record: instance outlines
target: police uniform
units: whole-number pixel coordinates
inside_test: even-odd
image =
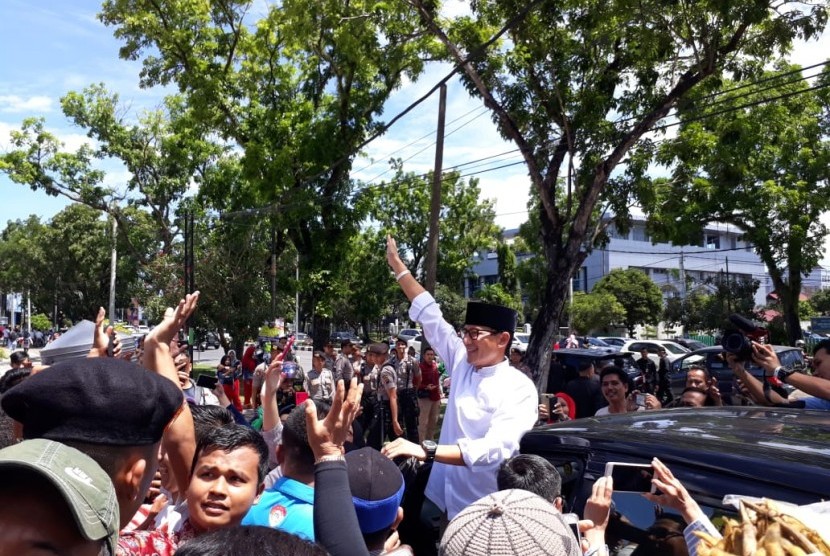
[[[367,438],[367,444],[376,449],[380,450],[386,439],[393,440],[397,437],[392,426],[392,421],[390,401],[392,391],[397,389],[397,374],[391,360],[387,360],[378,370],[377,388],[376,392],[377,400],[375,404],[374,411]],[[400,400],[398,400],[398,412],[400,418]]]
[[[418,401],[417,392],[414,387],[414,381],[416,377],[420,377],[420,369],[417,363],[408,355],[399,361],[394,353],[390,361],[394,361],[397,378],[398,408],[398,417],[404,429],[404,435],[410,442],[419,443],[418,426],[420,411]]]

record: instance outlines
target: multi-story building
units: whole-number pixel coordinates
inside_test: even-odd
[[[634,216],[629,232],[622,234],[612,226],[608,230],[610,240],[605,248],[594,249],[574,279],[573,290],[590,292],[595,284],[612,270],[619,268],[637,268],[646,273],[662,290],[665,298],[680,296],[691,291],[684,292],[684,284],[690,284],[689,288],[710,288],[706,279],[727,275],[732,279],[753,278],[759,281],[759,286],[755,299],[757,305],[763,305],[773,288],[765,267],[753,250],[752,246],[741,239],[742,232],[733,225],[712,223],[705,228],[698,245],[676,246],[670,243],[653,243],[646,230],[645,221],[642,216]],[[475,260],[471,270],[471,276],[465,280],[465,296],[471,297],[481,286],[498,282],[498,268],[496,252],[481,253]],[[507,230],[504,237],[508,240],[516,236],[517,230]],[[823,281],[830,278],[825,271],[817,276]]]

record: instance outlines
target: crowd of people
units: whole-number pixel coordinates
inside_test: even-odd
[[[518,454],[522,434],[543,422],[676,406],[697,407],[722,403],[717,387],[704,368],[690,369],[682,396],[668,400],[658,372],[653,388],[633,391],[628,374],[616,366],[583,365],[562,392],[553,393],[542,403],[521,357],[509,351],[518,315],[507,307],[470,301],[460,334],[443,318],[439,305],[406,268],[391,237],[387,241],[387,261],[410,305],[409,318],[421,324],[426,342],[419,361],[411,355],[404,339],[370,344],[363,351],[347,340],[312,353],[311,369],[301,368],[284,340],[274,343],[262,358],[248,348],[239,361],[231,351],[218,363],[215,387],[194,383],[190,357],[177,340],[180,329],[197,308],[199,292],[185,296],[145,338],[142,351],[122,357],[99,313],[89,357],[38,368],[19,356],[0,381],[0,477],[0,554],[35,554],[42,550],[77,555],[397,554],[494,555],[525,554],[608,555],[608,529],[613,520],[613,479],[598,477],[573,531],[564,509],[558,470],[542,457]],[[677,514],[674,539],[689,554],[696,554],[694,531],[719,534],[668,468],[658,460],[652,462],[656,492],[645,496]],[[783,368],[768,345],[753,344],[753,359],[773,375],[813,396],[799,402],[804,408],[824,407],[830,396],[830,342],[815,349],[814,377]],[[759,403],[785,404],[743,368],[744,362],[730,360],[744,390]],[[445,399],[438,359],[452,381]],[[667,553],[655,539],[652,554]],[[444,411],[437,442],[435,434],[442,406]],[[252,422],[245,409],[257,409]]]

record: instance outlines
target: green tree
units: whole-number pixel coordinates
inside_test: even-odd
[[[779,299],[790,345],[801,336],[798,301],[804,277],[817,266],[828,230],[819,217],[830,208],[830,143],[826,139],[826,103],[799,74],[798,67],[780,62],[774,72],[761,73],[764,83],[728,81],[697,91],[679,111],[680,119],[690,121],[681,125],[677,137],[665,142],[660,149],[659,161],[673,168],[673,178],[659,182],[651,209],[653,229],[677,243],[698,244],[705,225],[712,221],[733,224],[739,228],[765,265]],[[821,82],[830,84],[830,74],[825,67]],[[772,96],[779,97],[773,102],[764,102]]]
[[[31,325],[33,329],[43,331],[49,330],[52,326],[51,320],[49,316],[43,313],[39,313],[31,315]]]
[[[490,303],[497,304],[512,308],[521,312],[521,302],[517,297],[506,291],[502,284],[496,283],[483,286],[476,292],[475,297],[483,301]]]
[[[437,282],[459,289],[475,252],[492,248],[500,237],[500,230],[494,223],[495,213],[492,200],[481,200],[477,179],[462,180],[458,171],[444,173],[441,186],[440,236],[437,271]],[[404,172],[400,161],[393,161],[392,165],[396,172],[392,182],[364,189],[359,204],[373,221],[378,223],[383,230],[393,234],[407,259],[408,266],[421,275],[427,250],[428,230],[428,217],[430,209],[432,174],[422,175],[411,172]]]
[[[597,292],[587,294],[583,292],[574,292],[573,302],[570,309],[573,328],[584,335],[596,330],[606,330],[616,324],[625,322],[626,314],[626,309],[617,299],[614,295],[606,292]]]
[[[813,306],[816,312],[820,315],[830,315],[830,289],[822,289],[817,292],[810,298],[810,302]]]
[[[64,317],[74,321],[93,317],[99,306],[105,305],[109,296],[112,235],[110,223],[96,210],[81,204],[71,204],[57,214],[46,224],[33,215],[24,221],[10,222],[0,235],[0,256],[4,263],[0,268],[0,289],[7,291],[28,291],[35,311],[53,312],[55,305]],[[129,257],[119,257],[117,261],[116,301],[119,306],[126,306],[129,300],[131,289],[138,278],[137,262]],[[126,248],[121,241],[120,248]]]
[[[658,286],[643,272],[637,269],[614,269],[595,284],[592,293],[602,293],[609,294],[615,298],[625,310],[625,316],[622,322],[628,330],[630,336],[634,336],[634,329],[639,324],[657,324],[662,314],[662,295]]]
[[[352,162],[367,137],[382,128],[379,120],[386,100],[404,77],[415,79],[423,69],[422,57],[432,42],[419,31],[417,17],[405,3],[381,3],[359,0],[346,3],[330,0],[290,0],[268,6],[260,19],[255,20],[248,1],[222,0],[215,2],[150,2],[146,0],[106,0],[99,16],[123,42],[121,57],[142,62],[141,85],[146,87],[175,84],[200,123],[239,150],[241,157],[239,188],[228,189],[219,178],[204,188],[214,207],[253,219],[269,214],[276,229],[285,231],[299,254],[305,305],[314,317],[314,343],[319,348],[329,332],[330,310],[338,294],[338,275],[345,263],[346,250],[362,216],[353,210],[354,183],[349,177]]]
[[[139,114],[136,122],[127,120],[128,110],[120,101],[101,84],[90,86],[82,92],[70,92],[60,100],[64,115],[85,131],[96,146],[85,144],[74,152],[65,151],[58,138],[46,131],[43,118],[27,118],[21,128],[11,133],[13,149],[0,156],[0,169],[13,181],[54,196],[61,196],[111,215],[118,221],[121,237],[130,256],[144,262],[160,253],[171,253],[178,230],[175,226],[175,208],[193,181],[198,184],[216,173],[213,168],[227,148],[203,139],[203,132],[192,120],[180,97],[168,97],[163,108]],[[122,188],[105,185],[105,173],[96,164],[99,159],[113,159],[123,163],[131,177]],[[152,232],[135,239],[136,227]],[[159,245],[156,249],[148,248],[147,240]]]
[[[414,0],[429,31],[444,45],[448,57],[463,68],[465,86],[490,109],[503,137],[515,143],[526,164],[529,178],[539,197],[540,237],[548,272],[543,301],[533,326],[534,333],[528,353],[528,365],[546,369],[551,340],[557,332],[571,277],[579,270],[592,247],[602,240],[607,222],[597,208],[610,209],[619,225],[625,224],[632,200],[646,205],[653,194],[651,180],[644,179],[656,145],[649,133],[701,83],[716,80],[725,72],[749,74],[778,52],[787,51],[795,38],[811,39],[821,33],[827,18],[827,3],[823,0],[803,10],[801,3],[737,0],[728,4],[688,3],[680,7],[659,1],[631,2],[615,0],[587,5],[581,1],[544,0],[527,4],[504,0],[482,0],[471,4],[472,14],[447,22],[435,18],[434,3]],[[500,29],[506,29],[506,39],[481,54],[481,46]],[[546,373],[540,374],[539,385],[546,383]]]
[[[441,309],[444,318],[458,330],[463,324],[466,310],[466,300],[452,288],[442,284],[437,284],[435,298]]]
[[[516,272],[517,263],[515,254],[511,246],[501,241],[497,247],[498,269],[499,281],[507,292],[517,297],[520,293],[518,279]]]

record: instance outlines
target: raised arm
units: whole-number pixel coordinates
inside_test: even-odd
[[[399,284],[402,290],[410,302],[411,302],[419,295],[426,291],[418,282],[400,258],[396,242],[391,235],[387,235],[387,261]]]
[[[195,309],[198,300],[199,292],[187,295],[185,299],[181,300],[175,310],[171,308],[167,309],[163,319],[148,335],[145,342],[144,364],[146,368],[167,378],[179,386],[173,355],[173,346],[178,332]],[[170,460],[171,468],[181,491],[185,491],[189,484],[190,470],[196,446],[195,432],[191,413],[188,404],[184,403],[183,408],[165,430],[162,441]]]

